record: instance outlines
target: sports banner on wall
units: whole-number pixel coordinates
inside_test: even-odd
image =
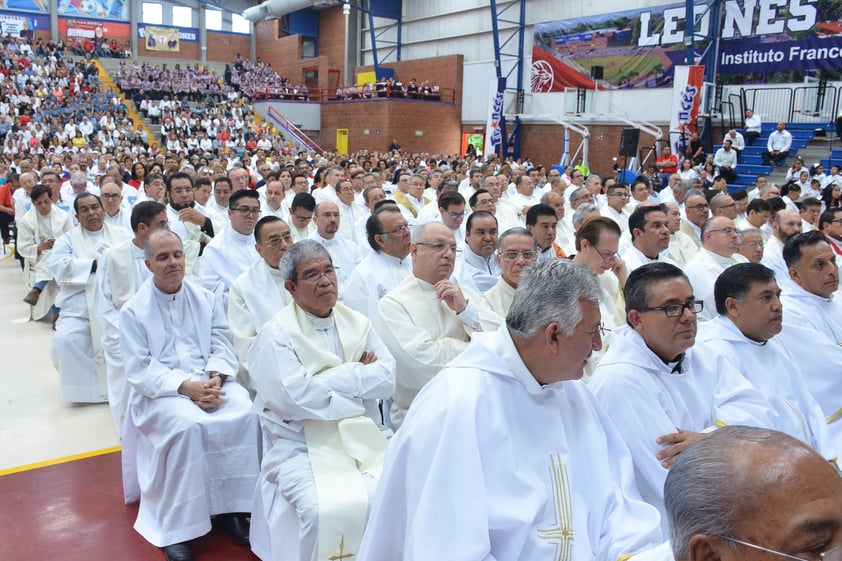
[[[679,138],[683,138],[695,132],[704,76],[704,66],[676,66],[674,70],[673,103],[671,112],[670,131],[682,132]],[[678,153],[678,146],[673,146],[673,152]]]
[[[62,16],[84,17],[123,20],[129,21],[128,1],[124,0],[58,0],[57,13]]]
[[[673,87],[675,66],[686,64],[687,48],[685,44],[686,8],[684,2],[534,24],[532,92],[562,92],[564,88],[581,86],[583,80],[589,80],[591,66],[602,66],[605,76],[599,83],[600,88],[616,89]],[[799,81],[806,72],[820,70],[831,79],[838,79],[842,65],[842,0],[730,0],[722,3],[720,23],[713,23],[707,2],[697,2],[694,7],[694,36],[695,60],[704,52],[717,32],[721,38],[716,61],[717,76],[725,84]]]
[[[177,52],[180,50],[179,41],[179,29],[173,28],[155,27],[146,25],[145,28],[145,45],[147,50],[170,52]]]
[[[44,31],[50,31],[50,26],[49,17],[32,14],[31,15],[12,12],[0,12],[0,36],[4,36],[9,35],[13,37],[18,37],[32,39],[35,30]]]
[[[65,35],[69,39],[79,38],[83,39],[87,38],[94,39],[106,38],[127,39],[130,37],[131,30],[129,24],[106,21],[65,18],[60,17],[58,20],[59,33]]]
[[[500,122],[503,116],[504,93],[506,88],[506,77],[489,80],[489,91],[493,94],[489,98],[488,115],[486,127],[484,155],[496,154],[499,152],[502,142],[502,131],[500,127]]]
[[[15,10],[29,11],[47,13],[49,10],[49,2],[46,0],[6,0],[0,3],[4,9]]]
[[[184,42],[199,42],[199,30],[196,28],[192,28],[152,26],[148,26],[141,24],[137,27],[137,34],[138,38],[146,41],[148,31],[146,30],[153,29],[158,30],[162,29],[168,32],[171,30],[177,30],[179,43]]]

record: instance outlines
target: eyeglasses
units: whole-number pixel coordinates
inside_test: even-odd
[[[464,212],[458,213],[449,212],[447,213],[452,220],[456,220],[464,217],[466,213],[466,211],[462,211]]]
[[[409,231],[408,225],[404,224],[390,231],[379,232],[380,235],[398,235],[403,234]]]
[[[496,206],[496,202],[492,199],[488,199],[480,201],[476,201],[475,206],[476,208],[481,207]]]
[[[499,253],[504,260],[512,262],[517,260],[522,257],[526,262],[534,261],[537,257],[537,251],[528,250],[521,252],[515,251],[510,251]]]
[[[308,222],[312,220],[312,215],[307,216],[303,216],[293,213],[290,215],[297,220],[303,222]]]
[[[582,330],[587,334],[591,336],[595,336],[598,332],[601,338],[605,338],[606,334],[611,333],[612,329],[605,327],[604,323],[600,322],[596,329],[592,331]]]
[[[709,230],[706,232],[712,233],[719,232],[723,232],[728,236],[732,236],[737,234],[738,230],[732,227],[728,227],[724,228]]]
[[[253,216],[260,216],[261,212],[260,208],[248,207],[238,207],[229,210],[239,213],[242,217]]]
[[[595,246],[591,245],[590,247],[597,252],[600,257],[605,261],[609,263],[615,262],[619,257],[616,253],[611,254],[607,255],[601,251]]]
[[[757,249],[758,248],[763,248],[764,246],[764,242],[760,241],[754,241],[743,244],[751,248]]]
[[[718,208],[731,208],[736,207],[736,204],[734,203],[726,205],[719,206],[721,207]]]
[[[683,314],[684,310],[688,310],[695,315],[699,313],[703,310],[704,304],[703,300],[697,300],[693,301],[690,301],[683,304],[673,304],[662,306],[644,308],[639,311],[641,312],[656,311],[663,311],[666,317],[679,317]]]
[[[793,561],[811,561],[805,558],[792,555],[781,552],[760,546],[734,538],[728,537],[720,537],[721,540],[730,542],[768,553],[780,556]],[[818,556],[822,561],[840,561],[842,558],[842,545],[839,545],[827,551],[819,553]]]
[[[416,242],[416,246],[424,246],[429,247],[436,253],[443,253],[449,250],[454,253],[458,253],[458,246],[455,244],[446,244],[438,242],[436,243]]]
[[[310,270],[306,271],[299,277],[301,281],[308,283],[313,283],[318,281],[323,275],[328,280],[333,280],[336,276],[336,271],[334,266],[328,266],[320,270]]]
[[[686,208],[693,209],[699,211],[709,210],[709,205],[707,204],[697,204],[699,205],[690,206]]]
[[[842,219],[834,219],[836,220],[831,220],[830,223],[842,224]]]
[[[292,237],[288,234],[282,237],[272,237],[262,242],[258,242],[262,245],[268,246],[273,249],[277,249],[281,244],[283,242],[289,245],[293,242]]]
[[[111,200],[115,200],[121,197],[121,194],[102,194],[102,198],[104,199]]]
[[[627,193],[612,193],[614,194],[610,194],[609,196],[625,198],[629,198],[631,194]]]

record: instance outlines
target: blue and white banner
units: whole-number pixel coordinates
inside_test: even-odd
[[[486,127],[485,144],[483,155],[486,157],[491,154],[495,154],[499,152],[502,142],[502,131],[500,127],[500,122],[503,116],[504,93],[506,88],[506,77],[499,78],[490,80],[489,89],[492,93],[489,97],[488,117]]]

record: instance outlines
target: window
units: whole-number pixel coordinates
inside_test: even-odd
[[[232,13],[232,32],[237,33],[250,34],[250,22],[237,13]]]
[[[162,3],[142,2],[142,23],[160,25],[163,23],[163,7]]]
[[[207,9],[205,12],[205,21],[206,29],[210,30],[221,31],[222,29],[222,10],[217,10]]]
[[[172,5],[172,21],[173,25],[181,27],[193,27],[193,8],[186,6],[180,6]]]

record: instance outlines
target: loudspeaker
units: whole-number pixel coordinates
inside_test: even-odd
[[[604,71],[604,66],[591,66],[590,70],[590,74],[591,78],[595,80],[599,80],[603,79]]]
[[[639,129],[633,128],[622,129],[618,152],[620,156],[635,157],[638,149],[639,137],[640,132]]]

